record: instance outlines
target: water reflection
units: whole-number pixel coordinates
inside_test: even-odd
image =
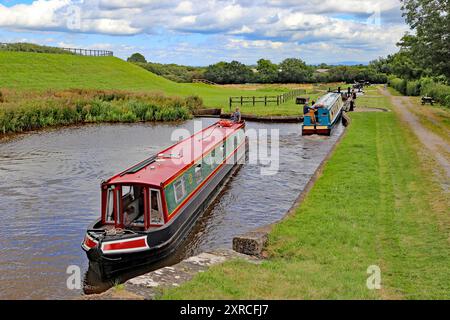
[[[170,137],[173,130],[180,126],[192,130],[194,126],[193,120],[179,124],[143,124],[91,125],[38,132],[19,136],[9,141],[0,143],[0,212],[3,222],[0,226],[0,284],[2,288],[0,298],[20,299],[29,298],[68,298],[79,295],[82,291],[66,289],[66,268],[70,265],[78,265],[84,270],[88,270],[88,261],[80,246],[86,228],[91,221],[97,218],[100,208],[100,181],[172,144]],[[278,174],[271,176],[260,176],[260,165],[245,165],[235,175],[217,200],[195,227],[179,251],[161,264],[170,264],[195,253],[220,247],[230,247],[233,236],[278,220],[285,214],[342,131],[340,126],[330,138],[302,138],[299,124],[266,124],[248,123],[248,128],[275,128],[280,130],[280,166]],[[215,120],[205,119],[203,125],[211,124]],[[87,281],[94,283],[87,274]],[[141,273],[157,266],[152,266]]]

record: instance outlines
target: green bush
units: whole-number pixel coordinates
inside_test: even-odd
[[[390,85],[395,89],[401,93],[404,94],[406,94],[407,85],[407,81],[403,79],[397,78],[391,78],[389,81]]]
[[[53,47],[38,45],[30,43],[10,43],[8,44],[2,45],[0,46],[0,50],[10,51],[29,52],[43,53],[64,54],[74,54],[70,52],[57,47]]]
[[[390,78],[389,81],[391,87],[392,87],[401,93],[408,96],[427,96],[431,97],[446,107],[450,107],[450,86],[445,84],[436,82],[430,78],[422,78],[416,81],[407,81],[403,79],[395,78]]]
[[[150,121],[168,121],[185,120],[191,117],[190,108],[202,106],[201,99],[189,98],[171,98],[158,94],[154,95],[138,94],[86,92],[72,92],[47,93],[47,97],[34,96],[30,99],[23,97],[14,102],[5,103],[5,108],[0,108],[0,134],[32,130],[55,125],[66,125],[87,122],[127,122]]]
[[[406,85],[406,95],[411,96],[419,96],[421,93],[421,86],[420,81],[408,81]]]
[[[203,101],[201,97],[194,95],[196,96],[190,96],[186,98],[186,107],[190,110],[192,111],[200,108],[203,107]]]
[[[442,104],[448,107],[450,107],[450,86],[438,83],[430,82],[426,84],[425,84],[422,89],[422,94],[425,95],[433,97],[436,100]]]

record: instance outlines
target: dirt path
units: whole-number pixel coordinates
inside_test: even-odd
[[[450,145],[442,138],[424,127],[413,113],[408,109],[414,107],[408,97],[398,96],[393,96],[387,89],[380,89],[380,92],[384,95],[390,97],[394,107],[394,111],[398,113],[403,121],[405,121],[411,128],[421,142],[431,153],[446,173],[448,179],[450,179],[450,160],[448,156],[450,153]]]

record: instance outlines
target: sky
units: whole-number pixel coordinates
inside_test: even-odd
[[[114,55],[125,59],[136,51],[142,53],[150,62],[173,63],[196,66],[203,66],[222,61],[237,60],[247,64],[254,64],[262,57],[277,63],[289,57],[301,58],[309,64],[358,62],[363,63],[398,51],[396,44],[408,29],[402,16],[400,0],[193,0],[0,0],[0,42],[30,42],[43,45],[106,50],[114,51]]]

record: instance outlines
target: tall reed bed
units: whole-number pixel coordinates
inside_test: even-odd
[[[203,107],[202,99],[194,96],[185,98],[169,97],[159,93],[133,93],[121,91],[76,90],[36,92],[18,92],[2,90],[0,96],[0,134],[28,131],[51,126],[103,122],[127,122],[166,121],[186,120],[190,118],[192,110]]]

